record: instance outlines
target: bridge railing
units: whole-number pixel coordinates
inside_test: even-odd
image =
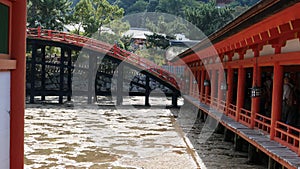
[[[109,55],[118,59],[126,61],[139,67],[140,69],[145,70],[166,81],[170,83],[174,88],[179,89],[179,87],[176,81],[176,77],[169,72],[165,70],[158,66],[154,63],[133,53],[132,53],[120,48],[116,45],[112,45],[90,38],[82,36],[59,31],[42,29],[40,27],[36,28],[27,28],[27,37],[39,38],[43,39],[47,39],[75,45],[82,47],[86,47],[94,49],[98,51]]]

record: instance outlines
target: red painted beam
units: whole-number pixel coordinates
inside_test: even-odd
[[[13,1],[12,6],[12,14],[11,21],[12,19],[11,30],[11,59],[17,60],[16,69],[11,71],[11,101],[10,124],[10,169],[22,169],[24,166],[24,120],[25,98],[25,68],[26,58],[25,60],[26,44],[26,1],[22,0],[20,1]]]

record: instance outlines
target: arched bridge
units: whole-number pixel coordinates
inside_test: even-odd
[[[69,101],[72,95],[83,95],[88,96],[88,102],[91,103],[93,98],[96,98],[97,95],[110,95],[116,92],[117,100],[117,104],[122,104],[122,96],[128,95],[133,96],[146,96],[145,104],[149,106],[149,96],[156,93],[150,93],[157,89],[163,92],[167,96],[171,96],[173,105],[177,106],[177,98],[180,94],[179,87],[176,82],[175,76],[154,63],[133,53],[127,51],[120,48],[116,45],[112,45],[93,39],[68,33],[51,30],[45,30],[38,28],[27,28],[27,72],[26,95],[30,97],[30,103],[35,102],[36,96],[41,96],[41,100],[45,101],[47,96],[59,96],[59,103],[63,103],[64,97]]]

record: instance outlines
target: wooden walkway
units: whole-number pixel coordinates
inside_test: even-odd
[[[201,103],[200,101],[190,96],[186,95],[183,96],[183,97],[197,107],[218,121],[224,126],[228,129],[237,134],[251,144],[265,153],[270,157],[276,161],[289,168],[294,168],[299,169],[300,167],[300,157],[294,152],[282,145],[276,142],[277,141],[270,140],[269,135],[264,134],[258,130],[251,129],[244,125],[240,123],[235,121],[229,117],[214,109],[209,106],[209,105]]]

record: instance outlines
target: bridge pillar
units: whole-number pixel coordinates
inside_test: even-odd
[[[42,92],[45,91],[45,80],[46,76],[45,78],[46,73],[45,66],[45,58],[46,56],[45,51],[45,47],[47,46],[42,46],[41,50],[42,52],[42,62],[41,77],[41,84]],[[41,95],[41,100],[44,101],[45,101],[45,95],[43,92]]]
[[[95,98],[95,80],[97,69],[96,70],[97,61],[97,57],[95,56],[91,53],[89,53],[89,65],[88,72],[89,70],[88,75],[88,104],[91,104],[92,103],[92,99],[93,95]]]
[[[118,73],[117,82],[117,102],[116,104],[118,105],[122,105],[123,101],[123,78],[124,64],[120,63],[118,67],[117,68]]]
[[[31,86],[30,89],[30,103],[34,103],[35,89],[35,71],[36,63],[37,49],[37,45],[34,43],[32,46],[32,52],[31,63],[30,78],[30,83],[31,81],[30,86]]]
[[[149,100],[150,92],[150,85],[149,84],[150,80],[149,76],[146,75],[146,83],[145,88],[146,86],[145,90],[146,88],[145,93],[145,106],[150,106]]]
[[[68,73],[67,80],[68,78],[67,84],[68,88],[67,101],[71,101],[72,91],[72,67],[71,69],[72,65],[72,51],[71,49],[67,49],[68,59]]]
[[[65,49],[63,48],[61,48],[60,63],[60,84],[59,82],[60,86],[59,100],[59,104],[62,104],[63,103],[64,89],[64,67],[65,53]]]
[[[174,107],[178,107],[178,102],[177,104],[178,96],[178,92],[176,91],[177,92],[173,91],[172,96],[172,106]]]

